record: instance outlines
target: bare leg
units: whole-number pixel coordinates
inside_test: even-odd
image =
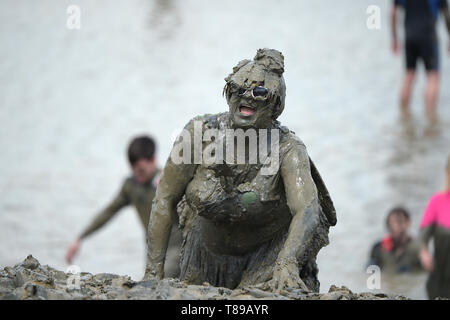
[[[436,71],[428,71],[427,74],[427,80],[425,92],[425,100],[426,114],[428,119],[431,123],[435,123],[437,119],[436,113],[438,93],[439,93],[439,73]]]
[[[400,108],[402,119],[406,120],[410,118],[410,114],[409,107],[412,88],[415,77],[415,70],[407,70],[405,74],[401,91],[400,98]]]

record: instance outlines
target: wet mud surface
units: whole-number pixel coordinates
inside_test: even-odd
[[[202,299],[215,300],[241,299],[246,300],[251,299],[312,300],[404,300],[408,298],[397,295],[388,295],[381,293],[354,293],[346,287],[331,287],[328,293],[307,293],[300,290],[282,291],[278,293],[266,291],[253,287],[232,290],[225,288],[206,285],[188,285],[175,279],[136,281],[127,276],[104,273],[94,275],[89,273],[79,273],[79,289],[72,287],[77,283],[71,280],[73,276],[46,265],[41,265],[38,260],[30,255],[24,261],[13,266],[0,269],[0,300],[12,299],[17,300],[31,299],[36,300],[105,300],[109,299],[130,300]]]

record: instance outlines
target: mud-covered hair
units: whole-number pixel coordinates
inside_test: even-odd
[[[223,95],[228,101],[231,97],[233,87],[240,86],[233,81],[233,76],[241,69],[249,63],[255,63],[263,67],[266,72],[276,74],[280,79],[280,85],[269,93],[268,101],[274,105],[272,116],[274,120],[278,118],[284,109],[286,92],[286,88],[283,75],[284,71],[284,57],[282,53],[276,50],[264,48],[265,49],[258,49],[256,54],[253,60],[246,59],[241,61],[234,67],[232,72],[225,79],[226,83],[223,90]]]
[[[153,138],[149,136],[140,136],[133,138],[128,147],[127,153],[128,159],[130,164],[133,165],[137,162],[142,159],[152,160],[154,156],[156,148],[155,142]]]

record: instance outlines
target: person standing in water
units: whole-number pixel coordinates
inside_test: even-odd
[[[409,108],[411,92],[416,73],[416,66],[419,59],[423,61],[426,69],[427,75],[425,94],[425,101],[426,113],[428,120],[432,123],[436,122],[437,118],[436,113],[437,101],[439,90],[439,56],[438,39],[436,29],[436,22],[438,18],[439,12],[442,12],[445,18],[447,29],[450,36],[450,14],[447,0],[394,0],[391,15],[392,43],[392,49],[395,55],[399,52],[399,47],[397,33],[398,7],[404,8],[405,14],[405,42],[406,70],[400,95],[400,106],[401,114],[403,119],[410,119],[410,113]]]
[[[446,169],[446,180],[444,190],[433,195],[426,206],[420,227],[421,231],[421,247],[419,256],[424,269],[430,272],[426,287],[429,298],[433,299],[437,297],[450,298],[450,156],[448,157]],[[432,255],[428,248],[428,243],[432,238],[434,242],[434,254]]]
[[[386,226],[390,234],[388,235],[376,243],[372,248],[368,265],[377,265],[384,271],[392,273],[414,272],[415,271],[421,270],[420,262],[418,256],[419,249],[417,241],[416,241],[410,236],[409,231],[411,224],[410,215],[405,208],[398,207],[392,209],[388,214],[386,218]]]
[[[69,247],[66,254],[66,261],[70,264],[80,248],[82,240],[83,240],[98,230],[114,217],[121,209],[129,205],[133,205],[136,209],[146,233],[150,217],[152,202],[155,195],[158,182],[160,169],[157,168],[155,154],[156,145],[153,139],[147,136],[141,136],[133,139],[128,148],[127,156],[131,167],[132,173],[130,177],[126,178],[119,192],[110,204],[100,212]],[[169,261],[166,271],[169,277],[177,277],[179,272],[178,256],[182,237],[175,223],[172,232],[172,236],[169,247]]]

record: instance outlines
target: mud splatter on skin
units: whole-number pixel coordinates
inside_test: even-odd
[[[314,291],[318,291],[316,256],[319,250],[328,243],[328,231],[330,226],[336,224],[336,216],[334,207],[325,185],[311,160],[302,141],[276,120],[284,109],[286,89],[283,76],[284,68],[284,57],[279,51],[268,49],[259,49],[253,61],[242,60],[227,78],[224,93],[229,106],[229,112],[213,115],[205,115],[192,119],[185,127],[194,137],[194,121],[201,121],[203,131],[210,129],[219,129],[218,133],[234,128],[274,129],[279,131],[279,169],[274,175],[262,175],[262,164],[192,164],[175,165],[169,157],[163,171],[153,205],[148,232],[148,255],[145,279],[155,276],[162,279],[165,256],[172,222],[178,213],[184,238],[180,262],[181,268],[181,279],[194,284],[208,282],[213,285],[233,288],[251,285],[258,285],[267,290],[281,290],[288,287]],[[263,95],[252,94],[252,90],[259,87],[267,89]]]

